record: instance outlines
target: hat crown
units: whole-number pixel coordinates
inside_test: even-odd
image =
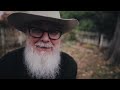
[[[36,15],[41,16],[49,17],[56,18],[60,19],[61,17],[60,16],[60,12],[58,11],[15,11],[18,13],[19,12],[20,13],[24,13]]]

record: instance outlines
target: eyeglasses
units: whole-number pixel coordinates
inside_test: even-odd
[[[49,30],[51,31],[47,31],[37,28],[29,28],[29,33],[32,37],[37,38],[42,38],[42,37],[44,34],[44,32],[47,32],[50,39],[55,40],[57,40],[61,37],[62,33],[62,32],[55,30],[56,31]]]

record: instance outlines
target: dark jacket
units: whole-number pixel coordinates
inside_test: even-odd
[[[0,79],[35,79],[31,77],[30,77],[27,72],[26,68],[24,64],[24,60],[23,55],[24,48],[19,48],[21,49],[18,49],[14,51],[10,52],[4,56],[0,59]],[[55,79],[76,79],[77,69],[77,65],[73,58],[67,54],[63,52],[61,52],[61,59],[60,68],[60,72],[58,76],[57,75]]]

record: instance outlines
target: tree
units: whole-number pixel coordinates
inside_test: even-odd
[[[93,26],[96,26],[95,29],[98,33],[99,31],[99,35],[100,37],[103,33],[104,34],[108,37],[107,38],[110,42],[109,46],[106,52],[107,55],[105,56],[108,58],[105,58],[111,62],[111,64],[118,65],[120,65],[120,11],[71,11],[69,12],[61,12],[65,15],[62,15],[67,18],[67,17],[72,18],[70,17],[74,17],[79,20],[80,24],[79,30],[80,29],[84,30],[86,29],[90,31],[92,31],[91,27],[92,27],[92,24],[88,24],[93,22],[94,25]],[[91,28],[88,28],[89,27]]]
[[[116,65],[120,65],[120,11],[118,11],[116,15],[117,17],[116,29],[114,35],[113,39],[112,39],[109,47],[107,51],[107,58],[110,62],[111,64]]]
[[[80,31],[91,31],[95,30],[96,27],[94,22],[90,19],[84,19],[80,21],[80,24],[78,28]]]
[[[75,18],[80,22],[78,30],[79,29],[81,30],[82,27],[82,30],[86,30],[86,27],[88,31],[95,32],[99,32],[100,34],[102,33],[107,35],[110,40],[111,38],[113,35],[114,34],[110,34],[114,32],[114,30],[116,22],[116,11],[61,11],[61,16],[64,18]]]
[[[98,30],[99,34],[105,34],[106,35],[108,40],[110,41],[112,38],[113,34],[115,30],[117,17],[116,18],[116,14],[117,16],[116,11],[97,11],[94,13],[96,13],[94,17],[93,18],[94,21],[97,27],[97,32]]]
[[[117,21],[116,15],[116,11],[62,11],[61,14],[62,17],[67,18],[74,18],[78,19],[80,23],[78,27],[76,28],[80,31],[86,31],[93,32],[97,32],[99,36],[98,45],[99,47],[102,40],[101,37],[103,37],[103,33],[105,35],[109,42],[111,39],[112,39],[114,31],[115,31],[116,19]]]

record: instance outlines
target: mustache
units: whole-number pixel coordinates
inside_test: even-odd
[[[49,43],[37,42],[35,45],[35,46],[40,47],[52,48],[53,46],[53,45]]]

